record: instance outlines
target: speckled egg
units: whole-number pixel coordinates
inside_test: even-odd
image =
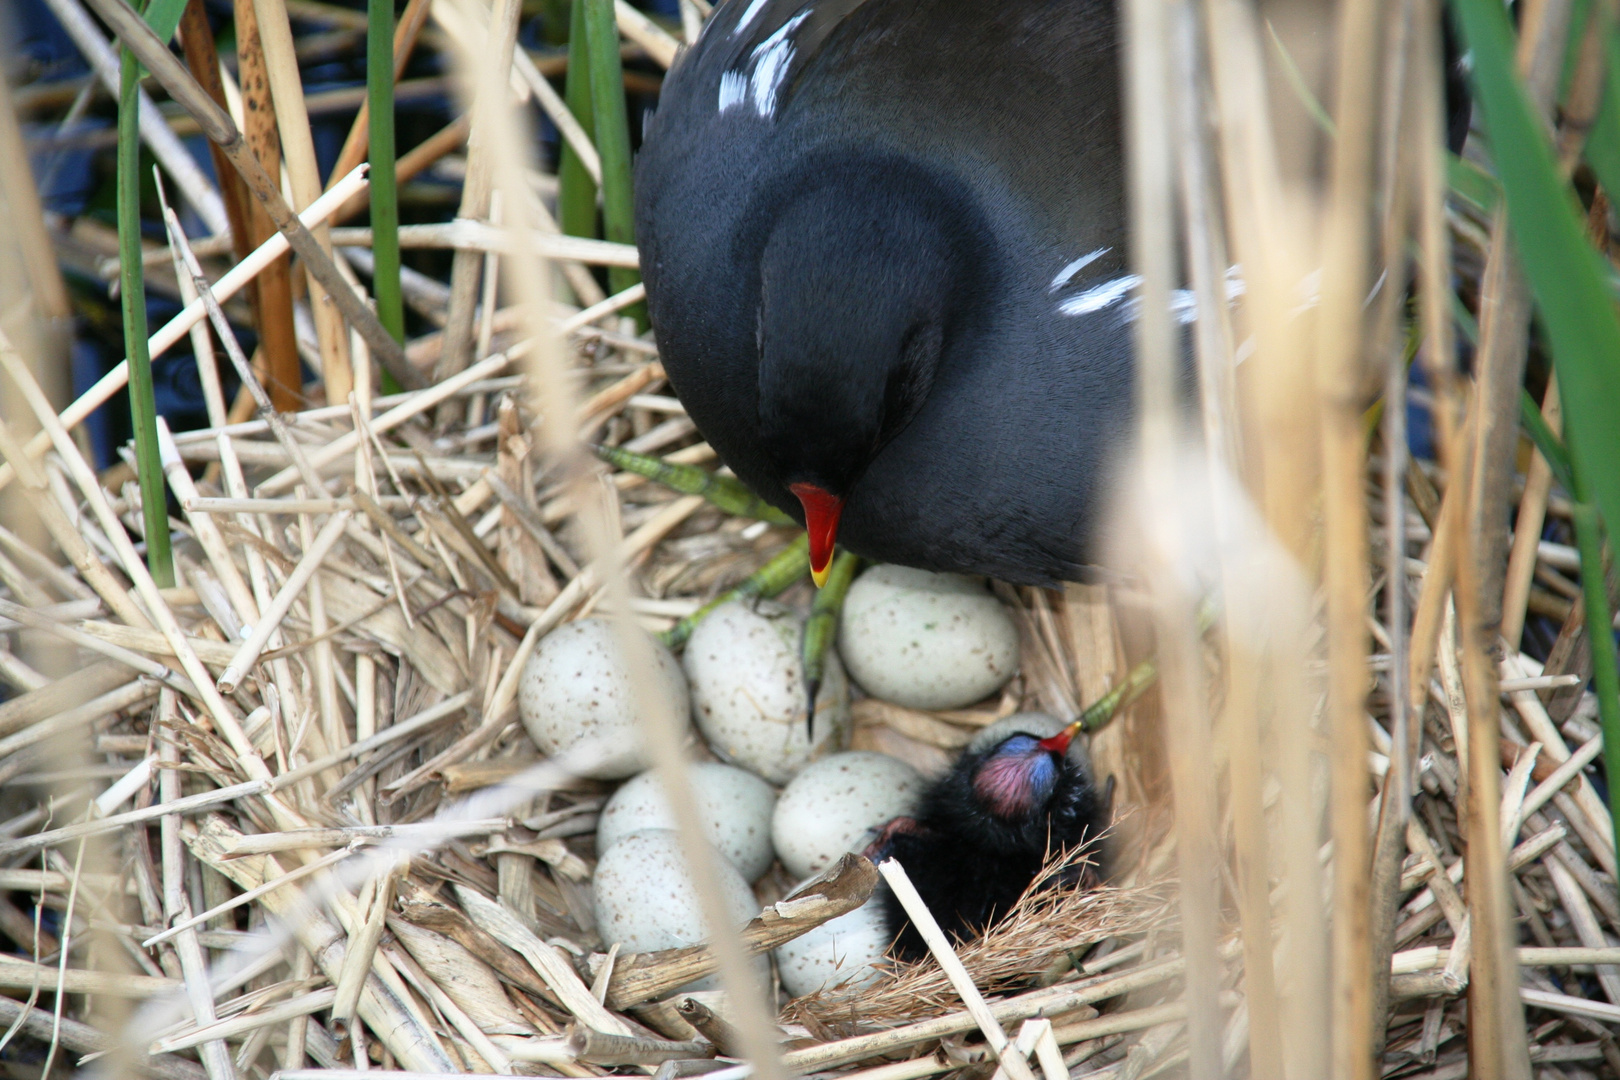
[[[805,878],[822,871],[845,852],[862,850],[871,841],[870,832],[898,816],[911,813],[926,782],[911,765],[888,755],[865,750],[831,755],[807,766],[783,791],[776,805],[771,827],[772,842],[784,866],[794,877]]]
[[[877,962],[883,957],[892,939],[883,922],[881,906],[873,900],[778,947],[774,952],[782,985],[791,996],[799,997],[825,989],[866,986],[878,978]]]
[[[806,692],[799,653],[802,620],[781,605],[763,601],[754,605],[733,602],[715,609],[696,627],[685,649],[683,664],[692,687],[693,717],[716,755],[778,784],[787,782],[809,762],[844,745],[850,725],[849,685],[837,656],[829,651],[818,697],[813,741],[806,732]]]
[[[917,710],[963,708],[1002,688],[1016,671],[1019,657],[1018,629],[1011,616],[980,580],[956,574],[935,573],[893,565],[880,565],[865,572],[853,583],[843,605],[838,642],[840,652],[854,680],[870,695]]]
[[[616,627],[602,619],[586,618],[558,627],[540,642],[523,668],[518,694],[520,716],[533,741],[548,756],[566,755],[569,767],[579,775],[600,779],[617,779],[630,776],[647,767],[639,727],[632,664],[618,635],[620,630],[641,635],[650,664],[641,680],[643,692],[653,695],[686,725],[690,717],[689,694],[678,664],[669,649],[639,627]]]
[[[700,903],[676,833],[672,830],[651,829],[627,834],[600,856],[593,884],[593,903],[598,930],[605,945],[619,944],[624,952],[639,952],[697,945],[709,937]],[[716,860],[718,884],[735,927],[740,927],[760,911],[748,884],[730,863],[722,858]]]
[[[770,838],[770,822],[777,796],[775,790],[763,780],[746,770],[715,762],[698,762],[688,765],[692,790],[710,843],[750,882],[764,874],[774,858]],[[598,821],[597,850],[604,853],[627,834],[648,829],[675,829],[675,823],[656,773],[648,770],[620,786],[603,809]]]

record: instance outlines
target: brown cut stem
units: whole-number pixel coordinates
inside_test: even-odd
[[[258,278],[260,344],[266,363],[266,385],[276,411],[291,412],[302,404],[302,372],[295,339],[290,255],[276,259]],[[279,175],[281,164],[281,144],[255,4],[250,1],[234,5],[238,61],[243,102],[244,136],[248,151],[269,176]],[[258,247],[277,230],[266,209],[255,201],[249,209],[251,247]],[[230,160],[224,148],[219,146],[219,155]]]
[[[282,0],[254,0],[266,68],[276,106],[276,118],[286,163],[294,209],[302,210],[315,201],[322,192],[307,109],[288,15]],[[322,363],[321,373],[327,404],[345,403],[351,386],[348,338],[341,316],[318,279],[311,273],[307,279],[309,304],[315,322]],[[311,231],[328,258],[332,255],[327,226],[322,225]]]

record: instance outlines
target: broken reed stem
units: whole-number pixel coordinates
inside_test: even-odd
[[[346,1026],[351,1020],[383,932],[388,911],[392,903],[396,873],[400,865],[396,856],[383,865],[377,874],[369,878],[361,890],[357,913],[364,912],[364,920],[360,927],[350,934],[342,966],[335,982],[335,995],[331,1005],[334,1024]]]
[[[120,274],[120,303],[126,352],[131,362],[129,392],[137,475],[141,494],[148,567],[159,587],[173,587],[174,577],[165,493],[156,432],[156,405],[147,340],[146,298],[141,256],[138,108],[139,63],[126,46],[119,49],[120,67],[117,167],[117,210]]]
[[[894,895],[944,971],[998,1059],[1000,1066],[1014,1080],[1035,1080],[1027,1062],[1010,1041],[922,898],[897,860],[890,858],[877,866]]]
[[[491,114],[508,109],[509,82],[477,77],[473,79],[472,134],[469,139],[466,172],[457,217],[462,220],[481,221],[488,219],[494,186],[497,149],[489,143],[496,126]],[[433,373],[440,381],[465,369],[471,359],[474,314],[483,259],[476,251],[457,249],[452,260],[447,318],[443,334],[443,350]],[[497,0],[490,10],[482,34],[478,34],[471,5],[463,4],[458,12],[466,18],[474,40],[482,38],[475,54],[465,57],[469,73],[486,68],[504,73],[511,69],[521,5],[515,0]],[[463,417],[464,402],[449,399],[439,406],[436,419],[443,426]],[[527,197],[527,191],[514,194],[519,198]]]
[[[271,603],[262,613],[247,639],[242,642],[232,659],[218,679],[217,685],[221,693],[232,694],[254,665],[270,638],[319,567],[352,517],[353,511],[345,510],[337,513],[328,521],[302,556]]]
[[[399,219],[396,177],[393,87],[395,77],[394,0],[369,0],[366,53],[367,91],[366,114],[355,119],[356,128],[367,124],[369,155],[372,164],[370,216],[373,235],[373,258],[372,290],[376,300],[378,317],[390,334],[403,345],[405,339],[402,289],[400,279]],[[425,7],[419,0],[413,7]]]

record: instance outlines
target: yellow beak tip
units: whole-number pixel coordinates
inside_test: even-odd
[[[812,568],[811,573],[812,580],[818,589],[824,587],[830,574],[831,562],[819,570]]]

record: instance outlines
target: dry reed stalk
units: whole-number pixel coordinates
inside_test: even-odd
[[[65,641],[95,651],[126,668],[137,672],[157,682],[189,692],[191,684],[162,665],[154,662],[129,649],[74,628],[56,623],[9,601],[0,601],[0,615],[8,616],[18,623],[45,631]],[[132,633],[155,634],[154,630],[136,631],[131,628]],[[43,717],[30,723],[43,722]]]
[[[495,181],[495,151],[485,140],[496,130],[488,114],[506,109],[508,89],[505,80],[481,79],[472,99],[471,113],[473,122],[458,218],[477,221],[488,218]],[[457,250],[452,263],[448,316],[444,333],[444,349],[435,368],[435,378],[440,380],[464,370],[471,359],[474,311],[482,260],[472,252]],[[520,9],[515,0],[500,0],[492,7],[482,49],[475,51],[481,62],[504,74],[511,68]],[[460,403],[450,399],[439,406],[438,421],[441,427],[460,418]]]
[[[524,958],[571,1014],[594,1030],[606,1034],[630,1036],[633,1030],[622,1020],[610,1013],[592,994],[559,950],[538,938],[502,906],[463,886],[457,886],[457,894],[465,911],[475,925]]]
[[[387,945],[382,947],[393,963],[406,975],[410,982],[472,1047],[477,1054],[495,1073],[510,1074],[514,1072],[510,1058],[483,1031],[480,1027],[438,983],[419,968],[411,957],[394,945]]]
[[[125,573],[133,580],[148,610],[170,644],[211,718],[232,746],[249,775],[261,780],[270,774],[223,698],[219,695],[176,620],[114,514],[101,487],[24,365],[13,355],[0,350],[0,363],[10,373],[46,431],[116,550]],[[285,821],[303,824],[279,800],[269,796],[266,803]]]
[[[191,73],[211,99],[222,108],[228,107],[218,53],[202,0],[187,0],[179,28],[183,56]],[[240,262],[254,249],[250,239],[249,196],[245,186],[229,167],[229,162],[217,145],[209,144],[209,152],[230,228],[230,249]],[[255,326],[260,321],[258,293],[256,288],[250,295]]]
[[[1058,1016],[1092,1004],[1156,986],[1182,976],[1185,963],[1177,956],[1144,964],[1121,975],[1103,975],[1060,986],[1028,992],[990,1004],[990,1010],[1001,1023],[1013,1023],[1038,1015]],[[787,1052],[783,1059],[785,1067],[801,1072],[825,1069],[971,1030],[978,1024],[970,1012],[963,1010],[874,1033],[854,1036]]]
[[[262,613],[247,639],[240,645],[217,683],[221,693],[234,693],[237,686],[257,661],[260,654],[291,608],[293,603],[304,590],[352,517],[352,511],[342,511],[332,516],[299,561],[272,602]]]
[[[1511,648],[1517,648],[1521,638],[1532,581],[1536,566],[1539,542],[1545,520],[1548,499],[1552,484],[1552,469],[1538,451],[1533,451],[1523,493],[1516,512],[1514,533],[1507,564],[1502,605],[1502,636]],[[1561,432],[1561,413],[1556,378],[1549,380],[1541,408],[1549,427],[1555,434]]]
[[[15,230],[15,249],[23,265],[35,315],[56,335],[62,330],[62,321],[70,318],[72,313],[62,274],[54,258],[38,189],[28,165],[28,151],[13,106],[10,86],[0,87],[0,199]],[[60,360],[60,346],[67,343],[60,339],[49,351],[52,359]]]
[[[384,433],[455,395],[462,389],[503,370],[509,362],[527,353],[528,346],[521,343],[473,365],[454,376],[424,390],[370,421],[370,430],[376,434]],[[362,435],[352,430],[307,456],[310,468],[318,470],[354,450]],[[301,478],[296,468],[288,467],[275,474],[254,489],[261,497],[287,490]]]
[[[209,1041],[221,1041],[299,1016],[305,1016],[322,1011],[332,1005],[334,993],[332,988],[319,990],[269,1006],[252,1014],[219,1021],[191,1032],[158,1040],[152,1043],[149,1052],[155,1054],[187,1049]]]
[[[283,876],[236,895],[227,901],[195,915],[187,915],[171,925],[168,929],[141,942],[142,946],[148,948],[181,935],[234,909],[253,902],[269,892],[286,886],[335,864],[352,854],[358,845],[353,845],[295,868]],[[173,818],[165,817],[165,824]]]
[[[211,291],[222,304],[255,279],[289,249],[285,234],[276,232],[216,282]],[[121,361],[59,414],[64,428],[73,430],[128,383],[127,362]],[[207,317],[207,311],[201,299],[191,303],[149,338],[148,348],[154,358],[160,356],[187,334],[190,329]],[[366,183],[363,169],[357,169],[299,216],[306,225],[318,225],[342,205],[344,201],[362,191]],[[28,440],[26,452],[30,459],[41,457],[50,446],[49,436],[42,432]],[[0,490],[16,476],[10,459],[0,467]]]
[[[44,471],[32,460],[4,420],[0,418],[0,454],[21,479],[25,500],[61,551],[113,613],[130,626],[148,627],[152,624],[133,602],[124,588],[97,556],[64,511],[51,496]],[[8,355],[11,348],[9,340],[0,340],[0,352]]]
[[[1244,5],[1206,0],[1204,11],[1219,134],[1219,155],[1232,253],[1244,269],[1243,331],[1253,337],[1253,356],[1240,385],[1249,400],[1260,503],[1266,520],[1283,551],[1271,555],[1271,580],[1287,583],[1295,577],[1287,558],[1305,559],[1309,552],[1307,508],[1313,499],[1318,424],[1306,366],[1296,360],[1307,352],[1302,322],[1291,313],[1293,285],[1312,264],[1308,204],[1292,176],[1285,180],[1261,73],[1265,67],[1255,17]],[[1316,800],[1305,778],[1310,773],[1309,710],[1302,674],[1305,617],[1304,590],[1268,587],[1248,619],[1238,623],[1264,643],[1265,670],[1274,689],[1266,757],[1275,762],[1281,798],[1275,819],[1280,841],[1277,859],[1289,869],[1282,905],[1277,970],[1282,1060],[1288,1076],[1320,1076],[1328,1073],[1327,929],[1320,906],[1314,823],[1319,820]],[[1245,592],[1241,587],[1227,596],[1228,618],[1238,616]],[[1232,668],[1231,678],[1242,678],[1241,668]],[[1307,142],[1307,133],[1290,132]]]
[[[1336,43],[1337,98],[1334,113],[1336,131],[1324,234],[1322,307],[1317,326],[1316,379],[1323,417],[1323,499],[1326,519],[1324,553],[1330,674],[1328,720],[1332,743],[1331,816],[1334,853],[1332,933],[1333,993],[1332,1075],[1342,1080],[1370,1080],[1376,1074],[1371,1052],[1376,1045],[1369,879],[1372,852],[1367,830],[1365,761],[1368,748],[1364,711],[1366,654],[1365,597],[1368,587],[1363,443],[1361,424],[1364,333],[1362,299],[1366,292],[1368,252],[1367,213],[1371,190],[1376,111],[1379,7],[1375,0],[1361,0],[1341,7]]]
[[[1003,1072],[1014,1080],[1034,1080],[1026,1058],[1008,1038],[952,947],[898,861],[890,858],[878,866],[879,871],[955,989],[999,1062],[998,1075]]]
[[[365,980],[357,1003],[357,1013],[404,1067],[431,1072],[451,1072],[455,1067],[431,1030],[408,1009],[409,995],[401,993],[403,986],[390,986],[382,977],[387,970],[376,964]],[[264,908],[287,920],[295,937],[329,979],[336,979],[341,971],[345,949],[343,931],[301,897],[285,898],[280,892],[267,895]],[[244,888],[251,888],[284,872],[270,856],[252,856],[231,860],[223,858],[222,848],[237,832],[216,816],[185,836],[192,854]]]
[[[1209,1080],[1220,1075],[1218,992],[1220,973],[1215,954],[1218,884],[1214,783],[1206,764],[1212,759],[1204,683],[1186,543],[1190,530],[1180,507],[1177,468],[1178,431],[1170,295],[1176,273],[1173,235],[1175,150],[1171,61],[1173,8],[1137,0],[1124,5],[1127,145],[1132,264],[1142,281],[1136,343],[1140,501],[1131,527],[1144,544],[1143,577],[1153,583],[1151,609],[1160,655],[1161,681],[1173,744],[1168,760],[1174,800],[1183,949],[1186,960],[1190,1075],[1196,1080]]]
[[[165,206],[165,221],[172,244],[184,262],[191,277],[194,290],[198,293],[218,338],[242,381],[243,388],[251,396],[272,432],[286,451],[307,484],[323,491],[314,470],[310,468],[300,445],[291,438],[274,404],[274,397],[260,385],[227,320],[173,212]]]
[[[1498,825],[1491,814],[1499,776],[1497,670],[1491,659],[1500,625],[1504,570],[1497,522],[1504,519],[1518,434],[1518,405],[1527,345],[1529,289],[1508,246],[1505,212],[1498,213],[1482,285],[1481,339],[1477,360],[1478,419],[1473,427],[1468,516],[1461,533],[1456,592],[1470,724],[1469,774],[1471,786],[1469,848],[1476,869],[1469,897],[1473,926],[1481,947],[1469,988],[1473,1006],[1497,1023],[1470,1025],[1470,1054],[1473,1067],[1493,1075],[1528,1075],[1521,1005],[1510,989],[1515,983]],[[1569,15],[1565,0],[1544,0],[1527,8],[1519,51],[1518,63],[1538,108],[1545,113],[1551,106]]]
[[[341,1029],[347,1027],[353,1019],[362,988],[369,976],[386,923],[386,917],[393,898],[395,878],[403,865],[396,853],[392,858],[385,859],[364,882],[355,905],[356,925],[351,927],[342,962],[338,971],[333,977],[334,992],[331,1004],[333,1023]]]
[[[633,7],[625,0],[614,0],[615,21],[622,36],[640,45],[657,64],[667,70],[672,66],[680,48],[680,43],[640,11]]]

